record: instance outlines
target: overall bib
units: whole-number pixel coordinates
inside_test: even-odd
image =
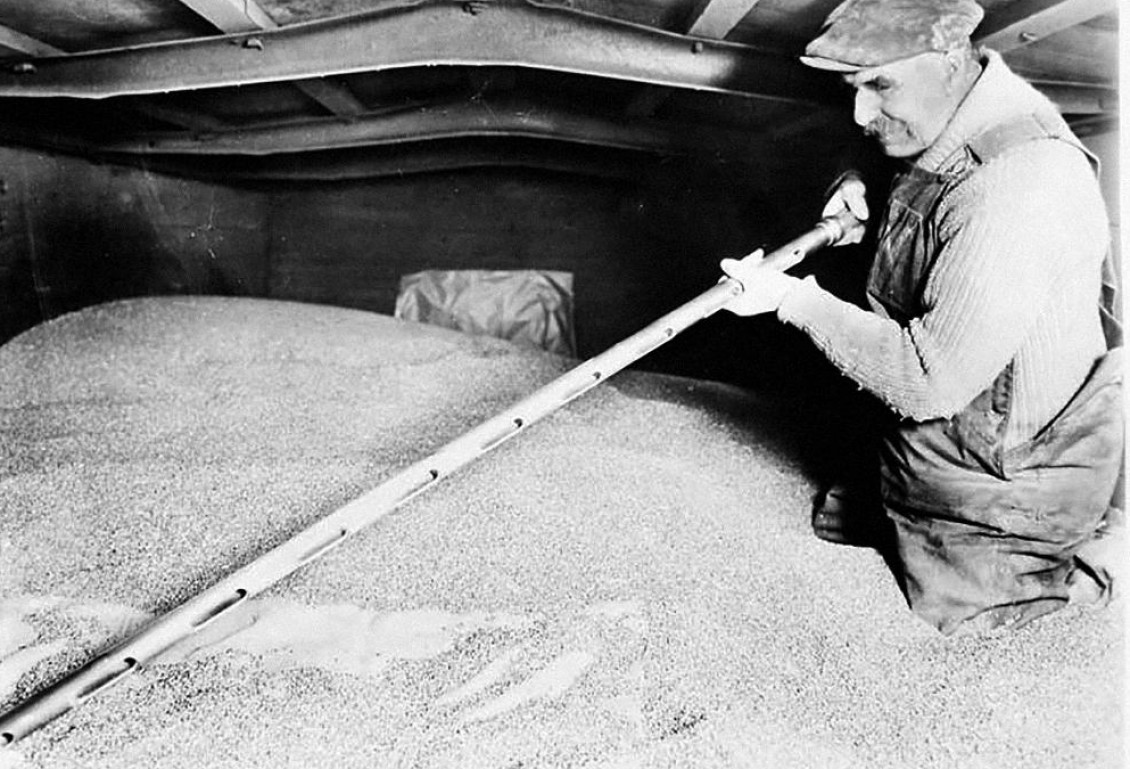
[[[1120,348],[1100,357],[1087,380],[1055,419],[1028,442],[1006,450],[1004,440],[1012,394],[1012,362],[963,411],[948,419],[897,422],[886,429],[880,448],[880,481],[883,507],[895,527],[907,601],[916,614],[948,635],[958,629],[976,631],[1026,622],[1065,605],[1077,550],[1093,537],[1106,515],[1122,465],[1123,439]],[[940,247],[933,223],[938,204],[952,189],[1002,152],[1022,142],[1051,139],[1065,141],[1087,153],[1069,133],[1047,118],[1028,116],[980,135],[968,144],[953,168],[939,174],[912,167],[895,178],[868,284],[871,307],[903,325],[924,311],[920,298]]]

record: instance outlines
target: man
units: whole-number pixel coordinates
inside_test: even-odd
[[[835,72],[855,91],[854,119],[888,156],[903,161],[889,194],[867,287],[871,313],[835,298],[810,278],[802,280],[759,266],[760,255],[723,262],[723,269],[746,289],[726,308],[741,316],[769,312],[804,331],[842,373],[876,396],[892,412],[879,440],[880,506],[892,525],[901,581],[912,611],[947,634],[1018,625],[1075,601],[1109,600],[1114,574],[1102,558],[1121,513],[1110,505],[1123,460],[1120,351],[1108,352],[1099,305],[1110,230],[1090,157],[1049,101],[1011,72],[996,53],[974,49],[969,39],[984,12],[973,0],[849,0],[834,10],[802,59],[807,65]],[[864,224],[847,240],[858,241],[869,218],[863,181],[849,173],[830,197],[825,215],[849,208]],[[817,534],[836,540],[863,511],[829,498],[813,518]]]

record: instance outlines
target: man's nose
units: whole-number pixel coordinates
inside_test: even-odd
[[[864,127],[868,126],[878,116],[880,111],[879,107],[880,99],[878,95],[866,89],[860,89],[855,92],[854,107],[854,120],[859,126]]]

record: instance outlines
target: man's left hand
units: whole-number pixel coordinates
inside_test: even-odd
[[[720,266],[724,273],[731,278],[738,281],[743,287],[743,293],[734,298],[721,308],[740,316],[750,316],[776,311],[786,294],[801,281],[774,268],[764,266],[764,251],[759,249],[741,260],[731,259],[722,260]]]

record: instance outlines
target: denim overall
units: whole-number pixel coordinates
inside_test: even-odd
[[[1106,514],[1123,461],[1120,348],[1102,356],[1081,388],[1050,425],[1026,443],[1006,451],[1003,442],[1012,396],[1012,362],[963,410],[951,418],[917,422],[906,419],[887,428],[880,446],[880,478],[883,507],[895,526],[906,595],[912,611],[944,633],[983,630],[1026,622],[1063,606],[1068,600],[1067,579],[1076,567],[1074,554],[1095,533]],[[964,179],[1005,150],[1022,142],[1051,139],[1067,141],[1091,157],[1066,129],[1047,117],[1033,114],[976,136],[944,173],[934,173],[912,166],[894,179],[868,286],[871,307],[903,325],[923,312],[921,295],[940,247],[934,222],[937,204]]]

